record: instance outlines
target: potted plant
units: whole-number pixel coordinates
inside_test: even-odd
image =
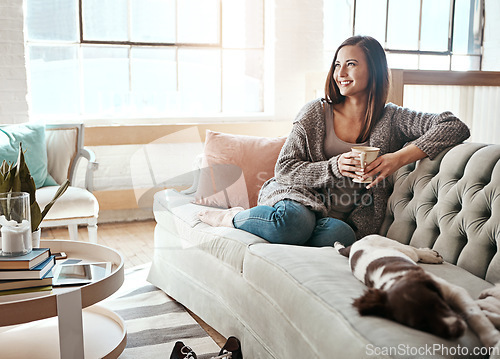
[[[31,227],[32,233],[37,232],[41,222],[58,198],[61,197],[70,184],[68,179],[61,185],[52,199],[44,208],[42,212],[36,200],[36,186],[34,180],[31,175],[25,161],[24,154],[21,142],[19,145],[19,152],[17,162],[16,164],[9,164],[4,160],[0,168],[0,193],[15,192],[25,192],[29,193],[30,199]]]

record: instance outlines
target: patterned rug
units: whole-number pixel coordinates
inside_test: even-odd
[[[220,349],[212,339],[179,303],[168,297],[165,293],[146,281],[150,264],[126,270],[124,283],[119,291],[100,303],[116,312],[124,319],[127,329],[127,343],[126,348],[119,359],[129,359],[168,358],[176,341],[182,341],[196,352],[199,359],[208,359],[217,355]]]

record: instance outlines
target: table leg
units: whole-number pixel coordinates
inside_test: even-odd
[[[59,330],[60,359],[84,359],[83,323],[82,314],[82,307],[81,292],[80,288],[76,288],[76,289],[57,295],[57,306]]]

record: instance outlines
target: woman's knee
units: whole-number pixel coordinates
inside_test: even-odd
[[[341,243],[346,247],[353,244],[356,240],[356,235],[352,227],[343,221],[337,219],[335,223],[331,223],[332,229],[334,232],[334,236],[335,240]]]
[[[277,204],[276,209],[276,221],[275,232],[268,240],[269,242],[283,244],[300,245],[304,244],[309,238],[314,230],[316,219],[315,213],[299,203],[287,200]]]

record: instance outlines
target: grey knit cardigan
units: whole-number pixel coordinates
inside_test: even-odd
[[[317,99],[306,104],[296,117],[291,131],[281,151],[275,167],[275,176],[266,182],[260,190],[258,204],[271,206],[284,199],[294,200],[315,211],[319,217],[328,217],[332,206],[332,187],[352,185],[352,181],[340,173],[337,164],[338,155],[327,159],[324,153],[325,123],[325,116],[322,99]],[[369,145],[380,148],[380,154],[391,153],[400,149],[410,141],[433,159],[444,149],[462,142],[470,136],[469,128],[450,112],[435,114],[418,112],[388,103],[381,117],[376,124],[369,138]],[[366,191],[346,220],[355,231],[358,239],[370,234],[378,232],[384,218],[388,199],[392,191],[391,181],[384,180],[374,187]]]

